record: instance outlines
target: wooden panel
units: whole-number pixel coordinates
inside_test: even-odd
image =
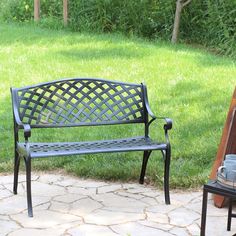
[[[226,154],[232,153],[236,154],[236,111],[235,113],[236,106],[236,88],[235,88],[233,96],[231,102],[227,117],[222,134],[221,140],[218,149],[216,156],[215,162],[214,162],[210,176],[210,179],[215,179],[216,177],[217,170],[222,163]],[[222,207],[224,203],[224,198],[216,195],[214,198],[214,202],[217,207]]]
[[[225,154],[236,154],[236,108],[234,108],[233,111],[232,117],[231,119],[230,130],[229,134],[228,141]]]

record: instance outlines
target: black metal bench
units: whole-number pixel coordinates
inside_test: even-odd
[[[168,136],[168,130],[172,128],[172,121],[167,118],[159,118],[165,120],[164,128],[165,142],[160,143],[152,140],[149,136],[149,128],[151,124],[157,117],[154,116],[148,104],[147,91],[145,84],[138,84],[124,83],[98,79],[77,78],[73,79],[65,79],[22,88],[11,88],[14,119],[15,152],[14,175],[14,194],[17,194],[18,177],[20,158],[23,157],[26,165],[26,173],[27,193],[28,215],[33,217],[31,190],[31,159],[47,157],[99,153],[135,151],[144,151],[140,179],[139,183],[143,184],[147,163],[150,155],[153,150],[160,150],[163,154],[165,166],[164,169],[164,184],[165,200],[166,204],[170,204],[169,189],[169,170],[171,153],[171,149]],[[136,123],[144,124],[144,135],[140,137],[134,137],[119,139],[82,142],[75,140],[77,142],[57,142],[53,139],[51,143],[36,143],[30,142],[31,133],[31,129],[38,128],[52,128],[67,127],[90,126],[131,124]],[[24,137],[24,141],[19,141],[20,129],[23,129]]]

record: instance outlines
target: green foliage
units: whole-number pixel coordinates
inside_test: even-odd
[[[4,20],[5,21],[14,21],[21,22],[28,21],[32,19],[33,19],[33,1],[31,0],[6,0],[0,2],[0,18]]]
[[[154,37],[158,34],[164,36],[170,35],[171,29],[170,25],[172,24],[173,6],[172,1],[156,0],[141,0],[137,1],[123,0],[119,0],[115,1],[111,0],[93,0],[89,1],[85,0],[74,0],[70,2],[70,10],[69,8],[71,27],[75,30],[87,30],[107,32],[112,32],[117,31],[124,32],[127,34],[134,34],[150,38]]]
[[[63,14],[62,15],[63,7],[63,1],[61,0],[40,0],[40,13],[42,18],[48,18],[46,17],[52,18],[61,19]]]
[[[211,46],[212,48],[216,48],[220,53],[233,55],[236,51],[236,1],[212,0],[203,0],[199,1],[193,1],[184,11],[182,18],[181,30],[182,36],[181,38],[186,39],[189,41],[207,46]]]
[[[167,40],[171,39],[175,9],[175,0],[78,0],[69,0],[69,26],[72,30],[77,31],[104,32],[121,32],[130,35],[137,35],[151,39],[156,38],[161,38]],[[180,35],[180,39],[186,42],[200,44],[207,46],[223,54],[235,56],[236,48],[236,1],[214,0],[193,0],[189,5],[185,7],[181,18]],[[33,0],[5,0],[0,3],[0,17],[7,21],[11,20],[18,21],[30,21],[33,17]],[[41,0],[41,25],[54,29],[62,28],[62,0]]]
[[[34,4],[33,6],[34,2],[33,0],[8,0],[0,2],[0,18],[6,21],[29,22],[27,21],[33,20]],[[46,25],[50,28],[58,28],[58,22],[61,17],[62,19],[62,1],[54,0],[41,0],[40,3],[40,16],[41,16],[43,20],[42,25]],[[45,20],[43,19],[46,18]],[[53,27],[51,26],[54,25]]]

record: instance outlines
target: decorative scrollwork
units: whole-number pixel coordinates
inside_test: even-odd
[[[109,81],[90,79],[73,79],[44,84],[25,89],[18,90],[19,102],[19,114],[22,122],[32,125],[48,125],[52,124],[55,125],[59,124],[66,125],[84,123],[97,123],[119,121],[125,122],[126,121],[143,121],[144,117],[142,98],[142,90],[141,85],[139,85],[116,83]]]

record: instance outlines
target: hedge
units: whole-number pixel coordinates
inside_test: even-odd
[[[72,30],[77,31],[108,32],[121,32],[129,35],[133,34],[151,39],[156,38],[160,38],[166,40],[170,40],[172,31],[175,8],[175,0],[69,0],[69,26]],[[203,45],[212,48],[218,52],[235,57],[236,47],[236,0],[192,0],[190,4],[184,8],[181,20],[180,39],[185,42]],[[0,16],[3,21],[31,21],[33,18],[33,0],[5,0],[0,3]],[[47,26],[57,28],[62,25],[62,0],[41,0],[41,11],[42,23]]]

